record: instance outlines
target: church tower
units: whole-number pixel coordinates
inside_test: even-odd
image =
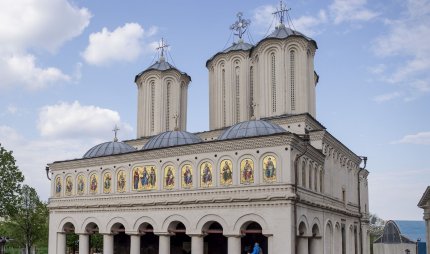
[[[281,0],[280,8],[273,14],[278,17],[279,23],[273,32],[254,45],[243,42],[242,36],[249,23],[238,15],[239,19],[231,28],[237,31],[240,40],[225,50],[214,55],[206,64],[209,71],[210,111],[210,130],[227,127],[239,122],[249,120],[253,117],[260,118],[274,117],[289,114],[298,114],[307,113],[316,118],[315,88],[318,81],[318,76],[314,70],[314,57],[317,47],[316,41],[286,26],[285,22],[288,17],[288,11]]]
[[[138,88],[137,133],[137,138],[145,137],[155,135],[166,131],[179,130],[185,130],[187,117],[187,96],[188,86],[191,80],[190,76],[184,72],[182,72],[168,62],[164,55],[165,49],[168,47],[162,39],[161,45],[157,49],[161,52],[158,61],[140,73],[135,78],[135,82]]]

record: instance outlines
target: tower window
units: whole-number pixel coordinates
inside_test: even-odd
[[[235,77],[236,97],[236,122],[240,122],[240,69],[241,68],[237,67],[235,69]]]
[[[155,112],[154,114],[155,108],[155,86],[154,82],[151,82],[151,132],[155,131],[154,130]]]
[[[222,102],[223,112],[223,125],[226,126],[226,90],[225,73],[225,69],[222,69],[222,98],[223,104]]]
[[[303,162],[302,167],[302,186],[305,187],[306,187],[306,166],[305,162]]]
[[[290,52],[290,88],[291,110],[295,110],[295,102],[296,104],[295,95],[295,51],[293,50],[291,51]]]
[[[166,102],[166,117],[165,122],[166,120],[166,130],[169,130],[170,126],[170,98],[171,86],[171,82],[168,82],[167,85]]]
[[[275,53],[271,53],[271,79],[272,97],[272,112],[276,112],[276,60]]]
[[[253,68],[251,65],[250,70],[250,101],[250,117],[254,115],[255,114],[253,106],[254,100],[254,79],[253,72]]]

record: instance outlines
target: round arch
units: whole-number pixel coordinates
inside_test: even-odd
[[[166,218],[163,222],[161,229],[162,232],[168,232],[169,230],[170,229],[174,227],[180,222],[184,225],[187,231],[191,228],[190,222],[184,217],[180,215],[176,214],[175,214]]]
[[[57,232],[65,232],[64,230],[64,226],[69,223],[70,225],[71,223],[76,231],[76,229],[78,224],[74,219],[70,217],[65,217],[67,218],[63,218],[58,225],[60,226],[57,228]]]
[[[226,232],[229,230],[228,225],[225,220],[221,217],[217,215],[213,214],[209,214],[204,216],[197,222],[195,229],[196,231],[201,232],[208,230],[212,222],[216,222],[220,224],[222,227],[224,232]]]
[[[98,227],[99,231],[101,227],[100,228],[101,223],[100,222],[97,218],[93,217],[89,217],[85,219],[80,226],[79,231],[78,230],[75,232],[80,233],[89,233],[87,232],[87,228],[90,224],[94,224]]]
[[[99,233],[104,233],[108,234],[111,233],[112,229],[113,226],[118,223],[123,225],[126,232],[127,231],[131,230],[127,222],[124,218],[120,217],[114,217],[108,222],[104,231]]]
[[[143,225],[146,227],[149,225],[151,225],[155,232],[159,231],[159,229],[157,223],[151,218],[147,216],[143,216],[139,218],[138,218],[136,222],[135,222],[133,226],[132,231],[138,233],[138,232],[142,225]]]
[[[259,215],[255,214],[247,214],[238,218],[235,223],[233,228],[233,232],[237,234],[241,234],[241,230],[245,229],[250,223],[254,222],[258,223],[261,227],[262,229],[262,233],[265,235],[270,235],[272,231],[270,231],[267,223],[264,219],[264,218]]]

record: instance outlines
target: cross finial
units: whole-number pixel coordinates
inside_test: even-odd
[[[178,113],[175,113],[173,116],[173,117],[175,120],[175,126],[174,130],[176,131],[179,130],[178,123],[179,117]]]
[[[254,101],[253,101],[251,105],[251,120],[256,120],[255,113],[257,105]]]
[[[287,9],[283,1],[284,0],[280,0],[280,8],[276,11],[271,14],[276,15],[277,15],[279,19],[280,25],[284,25],[285,16],[288,14],[286,13],[292,9],[290,8]]]
[[[163,61],[165,61],[164,54],[165,49],[169,47],[169,45],[165,43],[164,38],[161,38],[161,42],[159,46],[156,49],[160,51],[161,51],[160,58],[160,62]]]
[[[239,42],[243,42],[242,37],[243,35],[246,31],[251,22],[249,19],[244,19],[242,18],[243,14],[242,12],[238,12],[236,16],[237,16],[238,20],[233,24],[230,27],[231,30],[235,30],[236,31],[235,36],[236,34],[239,38]]]
[[[117,125],[116,124],[113,130],[112,130],[114,133],[114,142],[117,142],[118,141],[117,134],[120,129],[119,129]]]

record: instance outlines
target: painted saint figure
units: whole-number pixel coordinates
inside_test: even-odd
[[[73,189],[73,185],[71,177],[70,176],[66,178],[66,194],[70,195],[71,194]]]
[[[60,194],[62,189],[62,187],[61,178],[59,177],[57,177],[56,180],[55,190],[57,194]]]
[[[139,186],[139,177],[140,179],[138,169],[135,169],[133,177],[133,181],[134,189],[137,190]]]
[[[185,165],[183,171],[183,187],[186,188],[192,187],[192,173],[189,165]]]
[[[232,184],[232,171],[228,160],[225,160],[224,162],[224,166],[222,168],[221,173],[221,177],[222,181],[221,181],[223,185],[228,185]],[[231,165],[231,162],[230,163]]]
[[[97,191],[98,185],[97,178],[95,174],[93,174],[90,179],[90,189],[92,193],[96,193]]]
[[[174,186],[174,175],[173,171],[171,167],[168,167],[166,172],[165,175],[165,188],[168,189],[172,189]]]
[[[84,193],[84,189],[85,185],[84,178],[81,174],[79,177],[78,175],[78,184],[77,188],[78,194],[82,194]]]
[[[202,186],[207,187],[211,185],[212,185],[212,171],[210,167],[209,166],[208,162],[205,162],[203,168],[201,172],[201,176]]]
[[[145,167],[143,170],[143,172],[141,178],[140,177],[142,187],[144,188],[147,187],[148,183],[148,180],[149,176],[147,171]]]
[[[124,171],[120,171],[118,174],[117,187],[117,191],[120,192],[124,192],[125,190],[126,183],[126,179]]]
[[[111,189],[111,187],[112,183],[111,185],[112,178],[110,173],[106,173],[104,177],[104,181],[103,185],[104,189],[104,193],[110,193]]]
[[[151,188],[154,188],[156,184],[156,173],[154,167],[151,167],[149,175],[149,183],[151,186]]]
[[[263,160],[264,176],[264,180],[267,182],[271,182],[276,181],[276,168],[275,164],[276,162],[274,158],[272,160],[272,156],[267,156],[265,160]]]
[[[242,173],[241,179],[241,183],[246,184],[253,183],[254,181],[254,179],[253,166],[251,165],[252,161],[245,159],[244,165],[242,167],[241,173]],[[241,164],[243,164],[243,161],[242,162]]]

